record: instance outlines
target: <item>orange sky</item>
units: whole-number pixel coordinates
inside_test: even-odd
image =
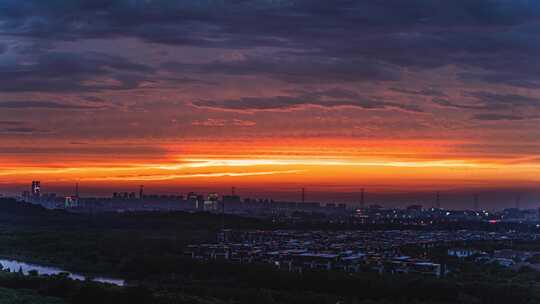
[[[269,196],[306,187],[318,193],[313,199],[333,199],[362,188],[383,193],[402,191],[495,191],[500,188],[509,193],[524,193],[523,203],[535,204],[540,198],[537,191],[540,180],[540,100],[539,27],[540,6],[533,1],[485,1],[472,7],[468,1],[414,1],[404,4],[399,1],[215,1],[123,1],[93,5],[28,0],[5,3],[0,15],[0,193],[20,193],[32,180],[41,179],[45,191],[71,193],[77,181],[88,194],[107,195],[114,191],[132,191],[142,183],[157,192],[218,191],[234,186],[245,190],[255,189]]]
[[[148,157],[145,150],[137,151],[137,145],[124,143],[92,144],[93,148],[110,149],[107,155],[99,149],[85,153],[68,146],[54,145],[65,153],[21,153],[5,159],[0,170],[0,179],[9,183],[26,184],[33,179],[42,180],[45,184],[70,187],[76,182],[86,185],[108,189],[121,188],[133,188],[140,184],[172,189],[186,189],[191,186],[223,189],[231,186],[265,188],[270,192],[274,188],[289,188],[308,187],[315,189],[336,191],[364,187],[384,192],[393,189],[431,191],[457,188],[492,188],[529,187],[540,181],[540,166],[533,158],[521,157],[505,158],[483,157],[457,150],[461,142],[408,140],[400,141],[380,141],[325,139],[301,140],[286,139],[278,142],[274,140],[242,141],[198,141],[178,143],[163,142],[158,156]],[[134,154],[125,153],[128,146],[135,147]]]

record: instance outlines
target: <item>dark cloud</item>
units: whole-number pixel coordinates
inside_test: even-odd
[[[23,127],[15,127],[17,128],[12,128],[0,129],[0,133],[10,133],[21,134],[25,134],[44,133],[40,130],[34,129],[35,128]]]
[[[5,0],[0,2],[0,34],[21,37],[38,37],[42,40],[72,40],[94,38],[136,37],[151,42],[178,45],[231,48],[284,47],[298,51],[290,72],[273,64],[288,64],[292,62],[253,58],[243,62],[226,63],[219,61],[198,68],[205,71],[233,74],[264,73],[289,81],[312,82],[318,76],[308,74],[327,71],[329,80],[348,81],[366,80],[371,73],[374,80],[396,79],[400,67],[419,69],[435,68],[449,65],[477,68],[483,72],[468,72],[462,75],[475,80],[525,86],[534,83],[540,71],[540,63],[535,59],[540,50],[540,28],[538,24],[540,17],[540,2],[527,0],[420,0],[398,1],[347,0],[233,1],[211,0],[207,1],[133,0],[84,0],[27,1]]]
[[[333,82],[331,83],[366,81],[395,81],[400,79],[400,71],[399,67],[360,58],[330,58],[319,56],[312,56],[308,54],[298,55],[299,54],[282,53],[269,56],[248,57],[242,60],[230,61],[216,61],[206,64],[186,64],[170,62],[163,64],[164,68],[182,72],[194,72],[203,74],[216,73],[241,76],[258,75],[264,75],[284,81],[298,83],[316,83]]]
[[[473,119],[487,121],[498,121],[502,120],[517,121],[532,119],[536,119],[540,116],[523,116],[515,115],[495,114],[478,114],[473,116]]]
[[[475,98],[483,103],[485,108],[490,110],[494,110],[505,109],[516,107],[531,107],[536,108],[540,107],[540,100],[536,98],[532,97],[514,94],[500,94],[481,91],[479,92],[473,92],[467,93],[467,95]]]
[[[306,98],[318,100],[322,98],[349,99],[347,100],[361,99],[362,95],[354,91],[346,89],[338,88],[328,88],[330,89],[315,91],[303,91],[301,90],[291,91],[300,94]]]
[[[127,157],[137,155],[147,155],[161,156],[166,154],[166,152],[163,148],[156,146],[144,146],[125,144],[120,144],[116,145],[112,144],[107,146],[93,145],[76,145],[43,147],[39,146],[33,146],[31,147],[20,145],[1,146],[0,151],[0,155],[61,155],[65,156],[70,155],[95,155],[102,159],[103,155],[121,155]]]
[[[0,121],[0,134],[28,134],[45,133],[45,131],[36,129],[31,127],[25,126],[26,124],[24,122],[20,121],[7,120],[5,121]]]
[[[0,119],[0,126],[16,126],[24,124],[23,122],[19,121],[1,121]]]
[[[27,62],[2,68],[0,72],[0,91],[7,92],[29,92],[33,91],[48,92],[77,92],[124,89],[136,88],[140,82],[147,78],[153,72],[150,68],[144,65],[131,62],[121,57],[98,53],[86,53],[80,54],[53,52],[44,52],[29,57]]]
[[[444,92],[434,89],[427,89],[417,90],[419,91],[414,90],[398,88],[390,88],[390,90],[401,93],[405,94],[414,95],[429,96],[442,97],[446,96]]]
[[[531,109],[535,110],[540,109],[540,100],[536,98],[532,97],[515,94],[501,94],[482,91],[476,92],[468,92],[463,95],[466,97],[476,99],[473,103],[461,101],[462,102],[455,102],[445,98],[433,98],[432,101],[439,106],[458,109],[475,110],[501,111],[508,110],[524,110]]]
[[[78,110],[90,110],[101,109],[101,107],[97,107],[84,105],[76,104],[61,103],[52,101],[38,101],[22,100],[20,101],[0,101],[0,108],[9,109],[25,109],[34,108],[55,109]]]
[[[266,0],[252,1],[231,1],[211,0],[207,1],[135,0],[119,0],[115,1],[99,0],[60,0],[44,2],[39,0],[26,0],[23,6],[18,0],[3,0],[0,5],[0,16],[12,22],[3,27],[13,33],[29,35],[44,35],[57,36],[65,39],[97,36],[134,35],[156,40],[177,43],[191,40],[181,35],[171,35],[175,25],[187,25],[195,23],[219,28],[227,32],[251,33],[255,31],[262,33],[264,29],[270,36],[293,35],[292,28],[299,34],[306,35],[311,32],[322,32],[326,29],[331,30],[343,29],[345,25],[354,25],[358,28],[375,27],[407,27],[419,25],[444,26],[459,24],[470,26],[495,26],[520,24],[538,16],[540,6],[535,1],[521,0],[459,0],[450,2],[442,0],[425,1],[421,0],[400,1],[340,0],[329,2],[325,0],[301,0],[279,1]],[[153,35],[146,34],[145,29],[150,28]]]
[[[94,96],[82,96],[81,98],[87,101],[94,103],[102,103],[106,101],[101,98]]]
[[[517,87],[528,88],[534,89],[540,87],[540,80],[534,72],[528,72],[524,69],[520,69],[520,71],[510,71],[513,69],[507,69],[506,71],[488,72],[474,72],[476,73],[469,72],[459,73],[459,78],[464,81],[478,81],[478,80],[495,85],[504,84]]]
[[[235,100],[208,100],[196,101],[192,103],[195,107],[207,108],[219,110],[244,112],[267,111],[286,111],[308,107],[336,108],[349,107],[364,109],[368,110],[395,109],[410,112],[423,112],[420,108],[414,105],[410,105],[394,102],[378,100],[372,97],[363,96],[353,91],[338,89],[313,92],[290,96],[254,97],[246,97]]]
[[[226,120],[228,119],[219,119],[207,118],[209,119],[202,120],[198,120],[192,121],[191,125],[195,126],[210,127],[251,127],[256,126],[257,123],[253,121],[238,119]]]
[[[436,104],[443,107],[459,109],[478,110],[482,110],[486,109],[485,105],[481,104],[472,104],[474,105],[453,102],[447,99],[441,98],[433,98],[432,101]]]

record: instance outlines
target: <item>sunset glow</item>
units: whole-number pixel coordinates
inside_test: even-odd
[[[103,196],[119,188],[130,189],[143,182],[172,193],[187,192],[191,186],[209,192],[233,186],[264,188],[268,196],[279,189],[305,187],[327,189],[329,197],[338,188],[376,187],[377,191],[428,189],[501,188],[530,193],[529,202],[534,202],[540,175],[540,91],[536,58],[540,48],[536,42],[537,19],[522,12],[535,10],[529,2],[493,8],[503,21],[499,24],[458,5],[415,3],[406,11],[396,3],[340,3],[331,11],[299,1],[260,1],[252,7],[243,1],[234,4],[151,1],[122,1],[112,10],[95,6],[63,5],[53,8],[36,3],[28,6],[7,6],[0,15],[11,22],[0,23],[0,136],[0,191],[20,193],[36,178],[60,193],[69,193],[76,182],[101,188]],[[52,26],[41,28],[33,20],[40,20]],[[61,16],[78,16],[78,24]],[[259,17],[252,19],[255,5]],[[185,19],[175,16],[199,16]]]
[[[540,302],[540,0],[0,0],[0,303],[103,304],[289,304],[308,303],[525,304]]]
[[[417,142],[375,145],[365,142],[326,140],[304,142],[300,139],[297,146],[270,145],[268,141],[232,143],[223,141],[226,151],[218,151],[219,143],[187,143],[183,146],[179,145],[164,144],[163,148],[166,152],[157,159],[140,156],[128,159],[88,154],[71,156],[61,160],[52,155],[45,155],[46,162],[40,162],[33,154],[12,159],[0,169],[2,179],[24,184],[30,176],[53,183],[70,186],[75,182],[100,185],[109,182],[130,187],[142,182],[177,187],[201,184],[209,181],[221,187],[235,186],[247,186],[263,183],[267,187],[309,185],[316,188],[341,186],[356,187],[386,184],[390,189],[394,185],[435,188],[468,187],[484,186],[496,187],[521,186],[539,182],[540,164],[535,161],[533,156],[495,157],[482,157],[452,150],[452,143],[433,142],[422,145]],[[101,161],[94,161],[93,157],[101,157]],[[221,152],[212,156],[211,151]],[[237,151],[231,149],[238,144]]]

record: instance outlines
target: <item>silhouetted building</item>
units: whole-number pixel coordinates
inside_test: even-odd
[[[40,181],[32,181],[31,194],[35,197],[39,197],[41,194],[41,188]]]
[[[224,208],[228,211],[237,211],[242,209],[242,203],[241,198],[237,195],[232,194],[234,195],[224,195],[222,199],[222,203]]]
[[[409,211],[422,211],[423,206],[421,205],[410,205],[409,207],[408,205],[406,209]]]

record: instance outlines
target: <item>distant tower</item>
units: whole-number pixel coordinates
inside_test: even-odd
[[[301,195],[301,200],[303,204],[305,201],[305,188],[302,188]]]
[[[231,195],[234,196],[236,195],[236,189],[237,188],[233,187],[231,189]]]
[[[474,194],[473,198],[474,206],[474,211],[479,211],[479,196],[478,194]]]
[[[35,197],[39,197],[41,192],[41,186],[40,181],[32,181],[31,194],[31,195]]]
[[[78,198],[79,196],[79,185],[80,184],[76,183],[75,188],[75,197]]]
[[[365,208],[365,190],[363,187],[361,190],[360,204],[360,208],[363,209]]]
[[[226,241],[225,220],[225,200],[222,200],[221,203],[221,227],[222,241],[224,242]],[[233,197],[234,195],[234,186],[232,189]]]
[[[139,192],[139,199],[141,199],[141,201],[144,197],[144,186],[142,185],[140,185]]]
[[[515,200],[516,205],[516,209],[518,209],[518,211],[521,207],[521,196],[519,193],[516,198],[516,202]]]

